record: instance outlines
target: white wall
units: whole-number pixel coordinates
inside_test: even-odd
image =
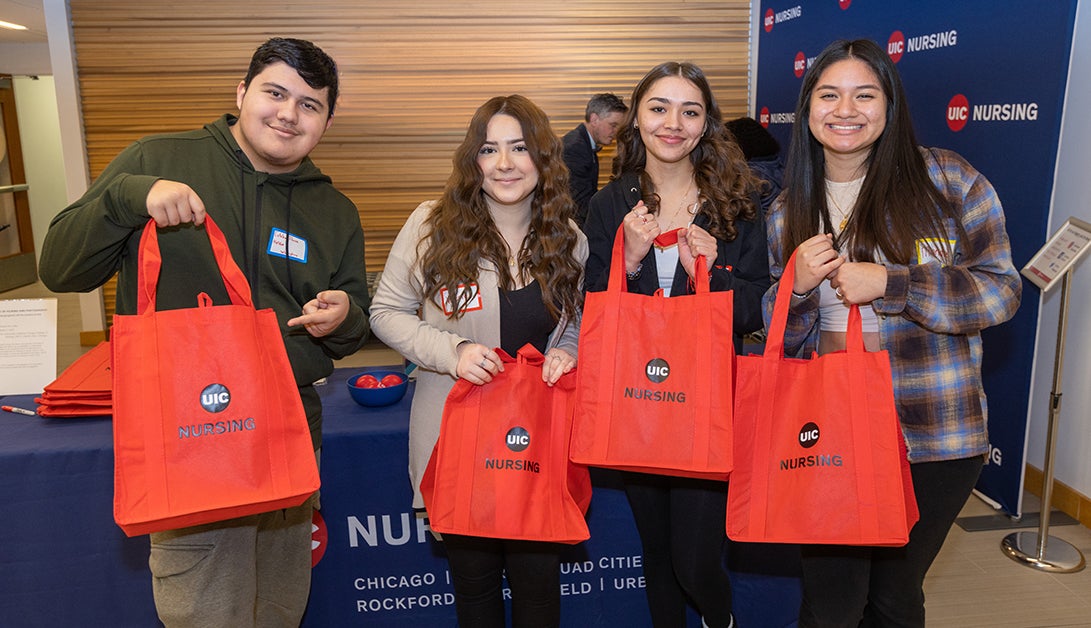
[[[51,74],[51,68],[48,44],[44,43],[26,43],[24,44],[0,44],[0,73],[12,75],[42,75]]]
[[[62,175],[67,202],[62,204],[58,209],[79,198],[88,188],[90,179],[84,138],[74,50],[67,0],[43,0],[43,9],[45,14],[52,73],[54,78],[63,164]],[[92,332],[106,330],[101,288],[80,295],[81,332]]]
[[[1067,331],[1062,372],[1061,401],[1054,458],[1054,478],[1086,496],[1091,496],[1091,265],[1086,257],[1074,270],[1069,296]],[[1087,70],[1091,57],[1091,2],[1082,0],[1078,6],[1055,185],[1048,236],[1053,234],[1066,219],[1073,216],[1091,222],[1091,198],[1088,194],[1088,183],[1091,172],[1091,122],[1086,115],[1091,108],[1091,75]],[[1029,285],[1023,301],[1042,298],[1029,412],[1028,463],[1040,469],[1044,468],[1048,417],[1058,330],[1061,290],[1059,285],[1043,296],[1033,285]]]
[[[13,85],[26,179],[29,186],[28,195],[36,259],[40,256],[43,240],[50,221],[55,214],[67,204],[56,97],[53,76],[42,76],[35,78],[24,76],[13,76]]]

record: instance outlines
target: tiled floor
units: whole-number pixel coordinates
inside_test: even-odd
[[[1091,568],[1072,574],[1053,574],[1035,570],[1013,561],[1002,553],[1000,542],[1015,529],[967,532],[956,525],[952,529],[942,550],[925,582],[929,628],[996,628],[1091,627]],[[79,323],[78,300],[75,295],[53,295],[38,283],[0,294],[0,299],[58,297],[58,369],[65,368],[87,349],[78,344]],[[398,363],[402,360],[396,353],[378,344],[369,344],[365,349],[336,364],[342,366],[382,365]],[[1091,530],[1079,525],[1051,526],[1050,538],[1059,538],[1071,543],[1091,560]],[[962,516],[978,516],[995,514],[991,507],[972,496],[962,511]],[[1027,495],[1023,512],[1038,512],[1037,498]]]
[[[1016,562],[1003,553],[999,544],[1015,529],[966,532],[956,524],[948,534],[947,540],[925,581],[927,620],[928,627],[986,628],[1091,627],[1091,567],[1077,573],[1055,574],[1036,570]],[[1086,559],[1091,560],[1091,530],[1077,524],[1050,526],[1047,545],[1055,539],[1064,540],[1078,549]],[[960,516],[969,517],[996,514],[991,507],[976,497],[970,497]],[[1040,504],[1034,495],[1025,494],[1023,513],[1038,513]],[[1021,529],[1037,533],[1037,528]]]

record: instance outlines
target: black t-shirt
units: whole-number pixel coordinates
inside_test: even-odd
[[[556,325],[547,310],[543,301],[541,287],[536,280],[520,289],[509,291],[500,290],[500,328],[501,348],[510,355],[514,357],[520,348],[529,343],[544,354],[550,333]]]

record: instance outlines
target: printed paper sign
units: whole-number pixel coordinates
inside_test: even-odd
[[[1088,244],[1091,244],[1091,224],[1075,218],[1069,218],[1020,272],[1045,292],[1049,290],[1088,250]]]
[[[0,300],[0,395],[38,394],[57,377],[57,298]]]

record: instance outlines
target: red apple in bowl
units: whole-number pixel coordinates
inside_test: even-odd
[[[355,382],[355,386],[362,388],[376,388],[380,387],[380,381],[374,375],[366,374],[359,377]]]
[[[400,385],[404,381],[402,377],[396,374],[388,374],[379,381],[380,387],[392,387]]]

